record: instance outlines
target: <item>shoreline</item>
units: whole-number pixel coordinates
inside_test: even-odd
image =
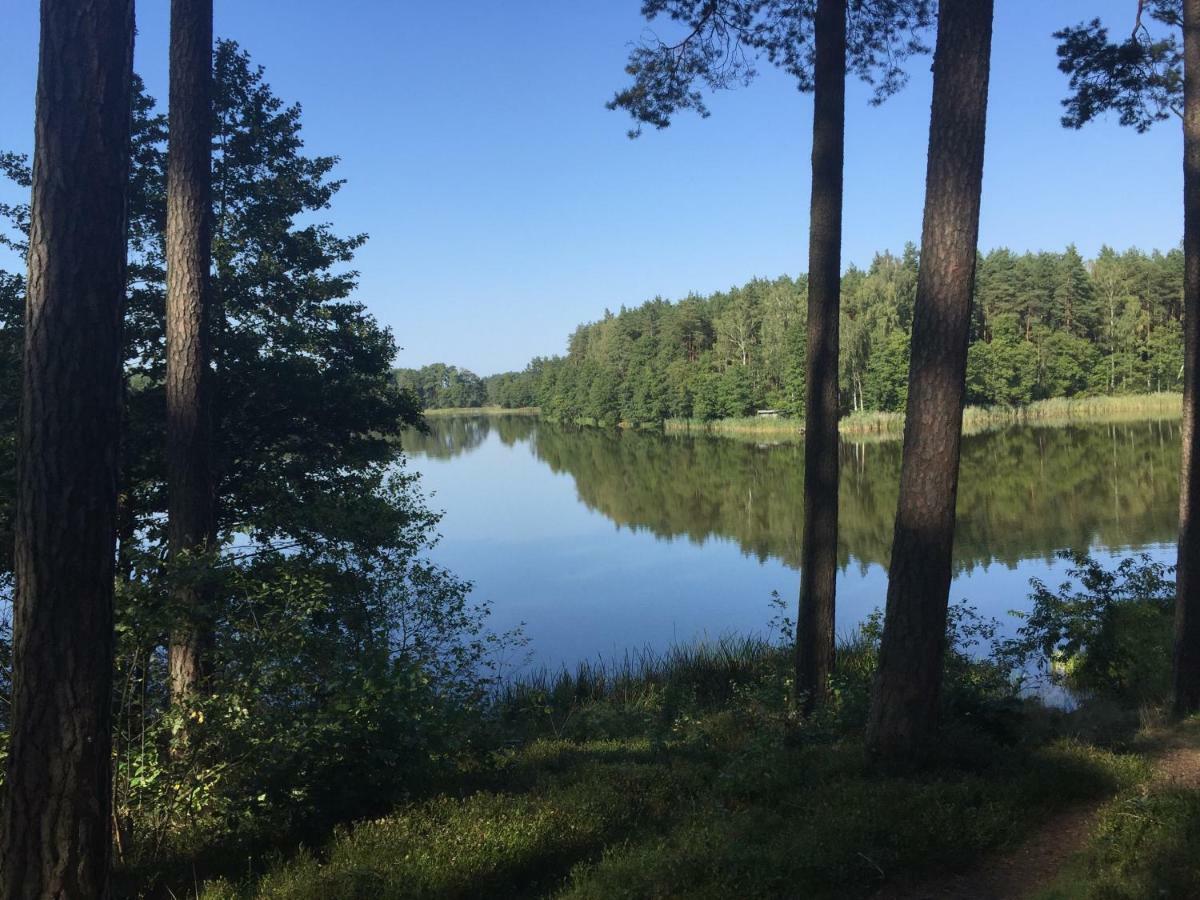
[[[1022,407],[966,407],[963,416],[963,434],[970,435],[1015,425],[1027,425],[1051,427],[1073,424],[1108,424],[1153,420],[1177,420],[1181,418],[1182,394],[1168,392],[1146,394],[1047,399]],[[677,419],[664,420],[661,431],[666,434],[704,433],[720,436],[795,441],[804,437],[803,419],[781,416],[730,418],[708,421]],[[885,440],[902,438],[904,413],[875,411],[851,413],[840,420],[839,430],[842,435]],[[499,415],[540,416],[539,407],[509,408],[490,406],[478,407],[433,409],[423,412],[428,417]],[[621,427],[636,427],[623,422]]]
[[[1182,413],[1182,395],[1168,392],[1146,394],[1047,399],[1022,407],[996,407],[966,406],[963,416],[963,434],[968,435],[997,430],[1014,425],[1026,425],[1052,427],[1073,424],[1104,424],[1153,420],[1178,420]],[[722,435],[800,439],[804,433],[802,419],[746,417],[735,419],[721,419],[706,423],[690,420],[666,420],[663,432],[680,433],[699,431]],[[904,413],[871,411],[850,414],[839,421],[840,434],[867,438],[898,439],[903,437]]]
[[[427,417],[445,417],[483,415],[505,415],[540,416],[540,407],[529,407],[509,408],[497,406],[482,406],[480,407],[454,407],[425,409],[421,414]]]

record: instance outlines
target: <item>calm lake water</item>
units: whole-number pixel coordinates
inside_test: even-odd
[[[434,560],[474,583],[476,596],[493,603],[492,628],[502,630],[523,622],[535,663],[555,665],[733,632],[766,631],[773,590],[793,604],[798,591],[803,449],[799,444],[760,444],[725,438],[567,428],[521,416],[430,418],[431,434],[405,436],[405,448],[433,507],[445,512]],[[1054,555],[1059,549],[1087,549],[1105,558],[1140,552],[1173,562],[1177,511],[1180,426],[1175,422],[1011,429],[964,438],[952,600],[968,599],[978,610],[1016,627],[1008,611],[1027,608],[1028,581],[1035,576],[1055,585],[1065,577],[1065,564]],[[844,442],[841,449],[839,630],[848,631],[883,602],[900,464],[900,442]]]

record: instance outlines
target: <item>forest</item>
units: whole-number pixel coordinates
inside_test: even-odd
[[[484,157],[554,141],[502,129],[517,107],[542,110],[553,91],[487,65],[483,51],[505,42],[469,14],[400,36],[415,55],[437,45],[461,82],[420,59],[400,88],[397,41],[371,18],[389,5],[368,3],[323,20],[230,18],[271,48],[259,56],[216,30],[213,0],[172,0],[168,10],[129,0],[39,0],[37,18],[20,9],[32,127],[0,159],[0,900],[279,900],[516,897],[1190,897],[1200,895],[1200,454],[1200,0],[1138,0],[1119,23],[1092,18],[1053,31],[1060,126],[1077,130],[1106,115],[1139,133],[1167,123],[1182,128],[1182,244],[1165,252],[979,249],[993,55],[1032,54],[1033,38],[994,40],[994,0],[643,0],[639,37],[608,58],[616,91],[595,112],[629,115],[628,138],[647,138],[770,68],[800,95],[812,151],[787,156],[809,193],[807,274],[608,312],[570,335],[565,353],[487,378],[451,364],[395,368],[427,302],[386,258],[445,280],[446,266],[412,251],[414,235],[440,213],[409,202],[413,183],[436,181],[440,201],[484,195],[462,177]],[[573,632],[591,634],[576,587],[613,575],[640,578],[677,542],[730,566],[776,560],[796,587],[759,598],[741,584],[720,596],[676,565],[645,600],[608,591],[604,614],[632,619],[675,594],[696,607],[764,605],[765,629],[633,645],[557,667],[535,666],[522,612],[567,612]],[[860,162],[845,115],[849,81],[875,106],[909,89],[910,71],[928,68],[921,240],[862,269],[842,265],[846,178]],[[559,230],[577,197],[511,166],[524,205],[486,223],[495,248],[453,233],[454,265],[498,277],[531,208],[556,204]],[[1132,396],[1125,418],[1061,425],[997,419],[983,432],[968,428],[967,404],[1006,408]],[[804,422],[792,443],[602,425],[720,421],[766,410]],[[1002,623],[952,594],[961,573],[1018,566],[1037,561]],[[346,191],[356,164],[382,146],[405,191]],[[867,612],[839,630],[839,606],[853,566],[878,572]],[[840,419],[871,411],[904,423],[900,441],[844,438]],[[261,58],[299,82],[315,68],[316,113],[273,87]],[[363,108],[350,61],[371,51],[388,66]],[[458,109],[486,81],[502,85],[505,102],[473,121]],[[374,303],[379,283],[408,286],[391,329]],[[536,573],[552,566],[562,577],[554,596],[526,603]],[[475,585],[467,575],[501,557],[510,585]],[[384,251],[352,224],[383,206]],[[577,182],[614,157],[608,149],[573,168]],[[401,91],[427,103],[407,115],[389,105]],[[368,259],[386,274],[370,291],[357,267]],[[581,268],[613,262],[581,240]],[[507,8],[526,56],[542,50]],[[593,554],[602,541],[620,561],[605,572]],[[321,111],[345,103],[348,117],[332,129]],[[463,568],[439,561],[452,541]],[[538,486],[517,501],[498,489]],[[340,44],[333,25],[360,29]]]
[[[399,384],[412,389],[426,408],[495,406],[513,408],[538,406],[545,418],[568,422],[655,424],[667,419],[710,420],[746,416],[765,409],[803,418],[805,402],[806,277],[756,280],[738,288],[670,303],[658,298],[579,327],[569,337],[565,356],[534,359],[524,370],[480,378],[467,370],[441,365],[398,372]],[[1016,254],[1007,249],[992,250],[978,260],[966,378],[968,404],[1018,406],[1047,398],[1179,391],[1182,386],[1183,253],[1102,250],[1095,260],[1084,260],[1073,246],[1063,251]],[[839,404],[842,413],[905,409],[909,352],[919,261],[919,251],[910,244],[900,256],[881,252],[866,270],[850,267],[841,279]]]

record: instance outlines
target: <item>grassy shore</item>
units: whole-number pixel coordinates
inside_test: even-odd
[[[790,714],[790,652],[762,638],[733,639],[530,676],[498,696],[494,715],[499,747],[464,770],[460,783],[399,808],[393,814],[339,831],[324,848],[300,851],[257,877],[208,883],[199,894],[205,900],[372,898],[564,897],[571,898],[712,897],[869,897],[883,885],[915,882],[928,875],[964,869],[989,851],[1017,840],[1059,808],[1131,792],[1149,777],[1144,758],[1100,740],[1084,720],[1018,700],[988,664],[950,653],[944,734],[927,769],[888,773],[870,765],[863,750],[862,731],[877,644],[859,635],[840,648],[836,704],[828,713],[800,725]]]
[[[439,417],[473,415],[538,415],[540,411],[537,407],[508,408],[496,406],[483,406],[481,407],[451,408],[444,408],[426,409],[423,414],[427,417]]]
[[[1181,395],[1173,393],[1077,398],[1060,398],[1038,401],[1026,407],[987,407],[969,406],[964,410],[963,431],[970,434],[1021,424],[1060,425],[1075,423],[1105,423],[1179,417],[1181,413]],[[768,440],[793,440],[803,436],[803,420],[791,418],[746,417],[703,422],[698,420],[667,420],[663,429],[670,433],[699,432]],[[840,421],[840,432],[850,436],[897,438],[903,434],[904,416],[898,412],[863,412],[849,414]]]
[[[1175,393],[1162,392],[1148,394],[1047,399],[1022,407],[995,406],[991,407],[968,406],[964,411],[963,433],[970,434],[1016,425],[1031,424],[1052,426],[1076,423],[1113,423],[1155,419],[1175,419],[1181,415],[1181,396]],[[754,439],[782,441],[799,439],[803,434],[803,420],[795,418],[744,417],[707,421],[670,418],[662,427],[666,433],[706,433]],[[890,439],[902,436],[904,421],[902,412],[854,412],[841,420],[840,431],[849,436]],[[431,417],[471,415],[539,415],[537,406],[511,409],[499,407],[427,409],[425,415]]]

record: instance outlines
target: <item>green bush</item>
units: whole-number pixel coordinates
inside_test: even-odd
[[[1112,569],[1085,555],[1065,553],[1061,556],[1072,561],[1067,580],[1055,592],[1038,580],[1033,580],[1033,610],[1024,616],[1017,638],[1007,643],[1005,651],[1015,666],[1032,666],[1081,697],[1111,699],[1129,705],[1161,702],[1169,695],[1174,584],[1168,577],[1174,570],[1143,555],[1125,559]]]

